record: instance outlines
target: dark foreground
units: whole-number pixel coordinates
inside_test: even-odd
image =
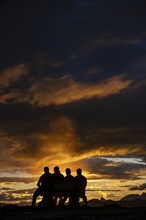
[[[76,208],[62,207],[58,207],[47,209],[49,208],[29,207],[30,206],[21,207],[13,205],[7,205],[9,206],[1,207],[0,210],[0,215],[1,219],[8,220],[40,220],[38,219],[45,220],[85,220],[137,220],[143,220],[146,215],[146,208],[125,208],[116,206],[102,207],[84,207]]]

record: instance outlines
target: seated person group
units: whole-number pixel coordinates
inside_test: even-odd
[[[79,199],[82,198],[85,206],[86,204],[87,206],[87,199],[85,193],[85,189],[87,184],[87,180],[85,176],[82,175],[82,169],[79,168],[75,171],[77,172],[77,176],[73,177],[71,174],[71,170],[70,168],[66,168],[66,176],[64,177],[61,173],[58,166],[54,166],[54,172],[52,175],[49,171],[49,167],[44,167],[44,173],[39,179],[37,184],[38,188],[36,190],[33,195],[32,202],[32,206],[35,206],[37,197],[39,196],[43,196],[42,201],[38,204],[41,206],[47,205],[52,206],[56,206],[57,204],[61,206],[65,204],[66,200],[69,199],[68,205],[73,206],[79,206]]]

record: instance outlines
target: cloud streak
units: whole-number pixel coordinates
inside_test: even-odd
[[[21,63],[23,64],[19,64],[5,69],[0,73],[1,74],[0,81],[0,85],[2,88],[6,88],[10,86],[15,82],[18,80],[20,80],[20,78],[26,76],[28,73],[28,65],[25,63]]]
[[[44,106],[55,105],[59,105],[71,103],[76,101],[94,98],[101,98],[116,94],[127,88],[131,85],[132,81],[133,80],[125,79],[125,74],[120,74],[122,75],[115,76],[107,79],[100,82],[91,83],[83,82],[78,82],[76,81],[68,75],[63,76],[59,78],[53,79],[55,78],[49,78],[45,77],[45,78],[34,81],[29,85],[29,88],[24,91],[18,90],[13,90],[13,89],[8,93],[2,94],[1,99],[1,103],[6,103],[10,101],[13,102],[21,102],[28,103],[32,105]]]
[[[83,164],[86,164],[86,168],[89,172],[91,174],[97,174],[97,178],[114,179],[133,180],[144,179],[144,174],[145,176],[144,170],[146,167],[146,165],[144,164],[127,163],[121,162],[117,162],[109,161],[105,158],[95,157],[94,156],[83,160]],[[94,177],[95,179],[95,176]]]
[[[95,48],[106,48],[111,46],[115,47],[118,46],[125,46],[130,45],[130,46],[139,44],[140,43],[144,40],[146,33],[144,32],[136,34],[126,35],[120,35],[110,32],[103,32],[105,33],[100,33],[97,35],[93,37],[94,36],[89,37],[88,40],[81,45],[80,50],[75,51],[75,54],[81,54],[88,55],[94,51],[95,51]]]
[[[144,184],[132,186],[128,189],[132,191],[141,190],[145,190],[146,188],[146,183],[144,183]]]
[[[122,90],[126,88],[131,84],[132,80],[125,80],[123,79],[123,75],[118,75],[120,76],[113,77],[100,83],[91,83],[93,84],[85,83],[79,83],[75,81],[68,75],[65,76],[55,80],[49,79],[45,79],[40,82],[34,83],[35,84],[31,87],[29,92],[31,93],[33,98],[30,101],[31,104],[45,105],[49,105],[53,104],[58,105],[69,103],[80,100],[94,98],[92,97],[100,98],[119,93]]]
[[[1,183],[8,183],[6,182],[11,183],[9,182],[14,183],[24,183],[28,184],[38,180],[37,176],[36,178],[34,177],[1,177],[0,180]],[[10,190],[12,189],[8,189],[6,190]]]

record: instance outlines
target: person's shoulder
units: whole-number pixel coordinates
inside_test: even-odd
[[[85,176],[81,175],[81,177],[82,179],[87,180],[87,178]]]
[[[75,177],[71,175],[71,178],[75,179]]]
[[[52,174],[50,173],[49,172],[47,176],[50,178],[52,178]]]
[[[41,175],[39,179],[41,180],[42,179],[45,177],[45,173]]]
[[[69,179],[75,179],[75,177],[71,175],[70,176],[66,176],[63,178],[67,179],[71,180]]]

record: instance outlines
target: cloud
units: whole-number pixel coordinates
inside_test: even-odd
[[[0,81],[0,85],[2,88],[6,88],[10,86],[10,85],[18,80],[22,77],[27,75],[28,73],[28,65],[25,63],[21,63],[23,64],[19,64],[5,69],[0,73],[1,74]]]
[[[104,68],[102,67],[94,67],[90,69],[87,71],[88,76],[89,75],[91,75],[91,76],[96,74],[99,73],[103,72]]]
[[[3,132],[1,134],[1,168],[3,172],[9,170],[11,173],[23,169],[30,173],[37,173],[42,171],[42,167],[48,165],[51,169],[58,164],[64,169],[67,165],[75,168],[81,165],[86,167],[87,163],[83,163],[82,159],[94,156],[106,156],[137,157],[143,157],[145,149],[144,148],[141,134],[143,130],[136,128],[128,128],[109,125],[107,129],[103,123],[103,126],[96,124],[96,120],[94,116],[94,124],[91,120],[92,113],[86,109],[86,110],[92,125],[88,124],[87,117],[83,118],[84,123],[76,120],[77,118],[64,113],[62,108],[58,110],[53,107],[52,110],[47,108],[34,108],[31,106],[24,104],[15,105],[8,105],[7,108],[4,106],[4,112],[2,112],[6,122],[2,122],[3,126],[1,128]],[[72,112],[77,111],[72,107]],[[11,109],[11,111],[5,111],[6,109]],[[83,110],[81,108],[81,114],[83,114]],[[80,112],[78,117],[81,118]],[[8,161],[4,159],[8,157]]]
[[[68,117],[64,116],[52,117],[51,115],[51,119],[45,120],[45,125],[41,128],[34,131],[33,127],[37,127],[37,123],[40,126],[41,123],[34,122],[32,129],[27,125],[20,124],[19,126],[23,128],[21,132],[16,122],[15,128],[6,135],[2,134],[1,149],[2,153],[1,168],[3,172],[7,172],[7,168],[11,172],[15,172],[23,169],[29,173],[35,173],[42,172],[42,167],[49,166],[52,173],[54,165],[59,165],[63,170],[67,167],[71,167],[75,171],[77,167],[81,167],[85,170],[89,172],[92,177],[100,179],[102,178],[113,179],[136,179],[143,178],[144,174],[143,171],[145,167],[143,164],[137,164],[117,162],[112,162],[106,159],[99,158],[99,156],[103,157],[110,156],[133,157],[133,155],[139,157],[143,155],[144,149],[142,146],[127,145],[125,146],[121,145],[117,145],[113,146],[112,142],[108,145],[92,145],[90,144],[86,145],[86,140],[81,139],[76,129],[76,123]],[[28,182],[28,183],[34,179],[26,178],[2,178],[2,181],[7,181]],[[2,159],[4,158],[8,158],[8,160]],[[29,124],[32,124],[31,120]]]
[[[134,33],[130,35],[120,35],[110,32],[103,32],[105,33],[100,33],[97,35],[92,36],[88,38],[88,40],[81,45],[80,50],[78,50],[75,52],[73,53],[77,54],[81,54],[79,53],[86,55],[91,53],[96,50],[94,49],[96,48],[104,48],[112,46],[121,46],[126,45],[124,46],[130,45],[134,45],[138,44],[144,40],[146,33],[144,32],[136,34]]]
[[[22,194],[21,191],[18,195],[18,193],[9,192],[11,193],[7,192],[9,193],[3,193],[0,195],[0,199],[3,203],[4,202],[8,203],[13,201],[14,203],[14,201],[17,202],[21,201],[25,201],[29,200],[30,201],[32,196],[26,193],[27,194]]]
[[[92,44],[97,46],[102,47],[114,45],[127,45],[136,44],[140,42],[141,38],[141,36],[139,35],[133,34],[135,35],[127,36],[123,36],[119,35],[119,36],[112,33],[104,33],[95,38],[92,42]],[[142,36],[144,34],[143,32]]]
[[[13,188],[8,188],[8,187],[2,187],[1,190],[7,190],[8,191],[8,190],[15,190]],[[4,182],[0,180],[0,182]],[[5,182],[5,181],[4,181]]]
[[[54,58],[47,53],[43,51],[39,50],[37,51],[35,51],[32,57],[32,60],[30,64],[31,68],[33,68],[33,70],[36,70],[37,74],[39,71],[43,72],[41,71],[48,69],[46,68],[51,68],[52,70],[55,69],[55,70],[60,67],[64,65],[64,61],[60,59],[60,60]]]
[[[101,81],[96,81],[88,83],[83,81],[78,81],[69,75],[65,75],[61,77],[52,77],[45,75],[27,75],[27,87],[16,86],[15,82],[21,80],[25,73],[20,71],[21,73],[14,74],[12,79],[12,73],[8,84],[4,83],[6,92],[1,97],[1,110],[3,116],[2,123],[1,132],[2,170],[6,172],[8,168],[10,172],[25,169],[30,173],[35,173],[40,171],[46,164],[52,167],[57,164],[63,167],[72,161],[80,166],[81,160],[87,157],[96,156],[130,156],[141,157],[144,151],[143,132],[144,130],[142,126],[136,122],[137,113],[133,115],[135,105],[131,104],[131,100],[136,101],[129,96],[133,91],[128,90],[129,93],[123,92],[129,88],[133,88],[133,82],[126,74],[122,74],[112,77],[107,78]],[[94,73],[98,69],[91,69],[90,75]],[[143,109],[138,101],[138,108]],[[131,108],[127,109],[130,104],[133,107],[131,112]],[[139,98],[142,92],[138,96],[137,100],[142,100]],[[134,91],[140,90],[138,86]],[[7,161],[3,158],[9,158]]]
[[[80,82],[75,81],[71,76],[67,75],[55,79],[53,78],[49,78],[45,77],[41,79],[34,81],[26,91],[12,91],[1,96],[2,103],[7,103],[8,101],[19,102],[24,102],[28,103],[32,105],[44,106],[55,105],[59,105],[66,104],[77,101],[82,100],[94,98],[101,98],[116,94],[129,87],[132,82],[132,80],[124,79],[125,75],[126,74],[120,74],[122,75],[115,76],[108,79],[104,80],[101,82],[90,83]]]
[[[13,90],[7,93],[3,93],[0,98],[1,98],[0,103],[12,102],[18,99],[18,100],[25,96],[26,95],[25,92],[22,92],[18,90]]]
[[[21,169],[25,169],[29,172],[32,173],[42,169],[47,164],[54,166],[58,163],[62,163],[70,160],[76,153],[77,149],[80,145],[80,140],[76,133],[75,129],[75,125],[73,121],[67,117],[63,116],[59,116],[61,117],[52,118],[46,122],[44,129],[35,130],[25,130],[24,126],[23,130],[16,134],[14,129],[12,134],[11,130],[6,134],[2,133],[1,144],[2,158],[10,158],[7,161],[3,159],[1,161],[1,169],[4,171],[8,169],[8,167],[10,171],[16,171]],[[16,132],[17,132],[22,125],[22,124],[16,128]],[[24,138],[26,134],[27,138]],[[27,129],[28,124],[26,128]]]
[[[144,184],[132,186],[128,189],[132,191],[139,190],[145,190],[146,188],[146,183],[144,183]]]
[[[14,183],[21,183],[19,182],[23,183],[27,183],[26,184],[37,181],[39,179],[36,177],[37,178],[33,177],[0,177],[0,182],[3,183],[7,183],[5,182],[11,183],[9,182]],[[12,189],[10,188],[11,189],[6,189],[8,190]]]
[[[122,90],[126,88],[131,84],[132,80],[125,80],[123,79],[123,75],[118,75],[120,76],[113,77],[100,83],[91,83],[93,84],[85,83],[80,83],[75,81],[68,75],[65,76],[58,79],[43,79],[43,80],[33,84],[29,91],[33,98],[29,102],[33,104],[44,105],[49,105],[53,104],[58,105],[69,103],[80,100],[85,99],[89,99],[94,97],[99,98],[104,97],[118,93]]]
[[[0,194],[0,201],[7,204],[14,202],[18,204],[19,205],[30,205],[32,200],[32,195],[36,189],[37,188],[33,188],[23,189],[23,188],[19,190],[6,190]]]
[[[82,163],[86,165],[86,170],[91,174],[97,174],[97,178],[114,179],[133,180],[144,178],[144,170],[146,167],[146,165],[142,164],[129,163],[108,161],[105,157],[103,160],[103,158],[92,156],[94,157],[87,158],[83,160],[82,159]]]
[[[103,98],[105,99],[82,100],[82,102],[72,102],[67,105],[55,106],[44,106],[31,105],[28,103],[13,103],[2,105],[1,108],[2,121],[1,146],[2,157],[1,162],[1,167],[3,171],[9,170],[10,172],[19,170],[23,168],[30,173],[39,173],[46,164],[52,168],[55,165],[59,165],[64,168],[67,164],[75,169],[81,165],[81,159],[93,156],[115,156],[141,158],[145,155],[145,126],[143,117],[145,114],[142,101],[141,100],[144,90],[139,89],[126,92]],[[43,98],[48,98],[45,94]],[[8,161],[4,159],[8,157]],[[84,163],[85,169],[86,167],[86,163]]]

